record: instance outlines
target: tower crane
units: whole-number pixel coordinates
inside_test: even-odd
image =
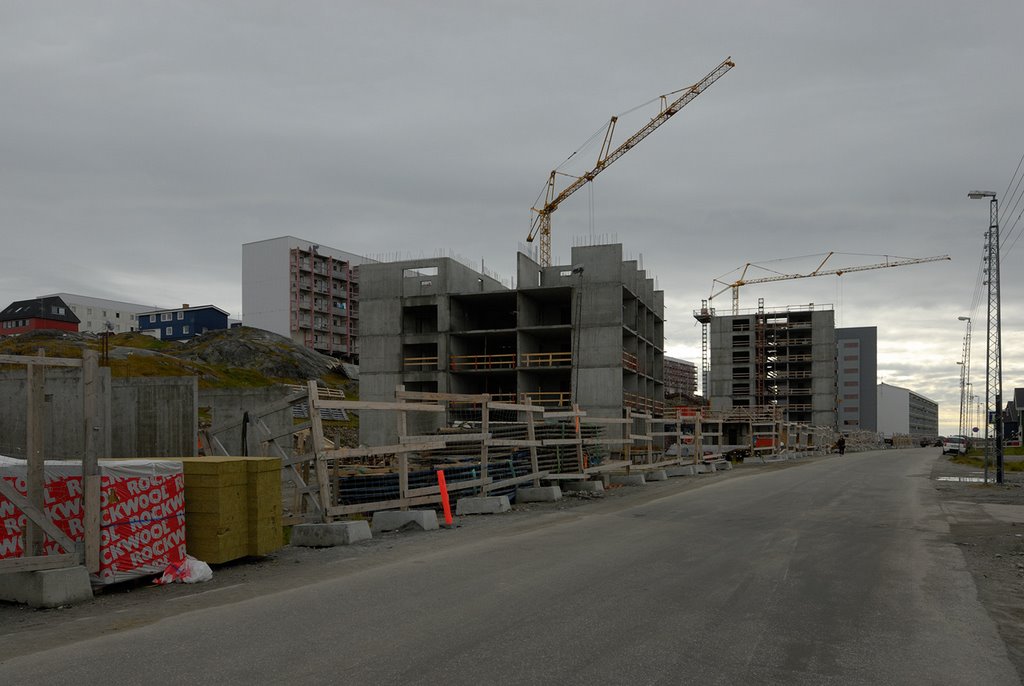
[[[601,172],[644,139],[736,65],[728,58],[695,84],[682,90],[682,95],[669,103],[668,98],[679,91],[660,96],[661,111],[645,125],[616,148],[612,150],[612,138],[618,117],[614,115],[607,126],[596,165],[589,171],[578,177],[560,192],[556,192],[556,180],[559,173],[557,169],[550,173],[546,186],[545,201],[542,207],[532,207],[533,216],[529,233],[526,240],[531,243],[539,234],[540,238],[540,266],[547,267],[551,265],[551,215],[564,200],[591,181]]]
[[[841,276],[848,273],[940,261],[952,259],[947,255],[918,258],[899,258],[891,259],[887,256],[885,262],[866,265],[859,265],[826,270],[822,269],[835,253],[830,251],[812,272],[806,273],[780,274],[749,279],[745,278],[750,266],[759,266],[748,262],[742,268],[740,277],[731,283],[726,283],[718,279],[713,279],[712,292],[708,299],[702,301],[701,308],[693,313],[696,320],[702,324],[702,382],[704,395],[707,396],[707,378],[709,370],[708,351],[708,326],[716,312],[710,305],[712,299],[731,289],[732,293],[732,315],[739,315],[739,288],[746,285],[830,275]],[[723,286],[719,291],[714,290],[716,284]]]

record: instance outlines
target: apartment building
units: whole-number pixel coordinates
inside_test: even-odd
[[[148,305],[93,297],[78,294],[64,293],[55,293],[39,298],[60,298],[80,320],[79,332],[103,333],[109,331],[113,333],[131,332],[139,330],[137,318],[140,313],[154,310],[158,307],[152,304]]]
[[[697,372],[695,363],[674,357],[664,356],[664,385],[666,397],[683,396],[694,397],[697,392]]]
[[[933,439],[938,436],[938,403],[908,389],[880,382],[877,387],[878,431],[885,437],[896,435],[909,435],[915,438],[926,438]]]
[[[243,244],[242,299],[244,325],[267,330],[292,339],[295,343],[320,352],[352,361],[359,361],[359,266],[373,260],[293,236],[282,237]]]
[[[840,431],[865,431],[876,432],[878,427],[877,384],[877,327],[850,327],[836,329],[837,349],[837,414]]]

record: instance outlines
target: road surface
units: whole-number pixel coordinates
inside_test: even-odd
[[[285,591],[235,588],[190,599],[195,610],[155,619],[129,613],[122,625],[101,635],[29,653],[11,637],[14,658],[4,660],[0,642],[0,684],[278,683],[329,684],[929,684],[1021,684],[993,622],[980,603],[961,551],[948,537],[949,526],[929,477],[936,450],[901,450],[830,457],[783,469],[743,467],[721,477],[689,477],[649,485],[640,495],[589,502],[567,511],[475,526],[470,519],[461,530],[408,534],[416,543],[337,561]],[[76,622],[88,634],[89,620]]]

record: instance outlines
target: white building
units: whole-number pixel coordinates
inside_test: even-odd
[[[153,311],[157,306],[110,300],[68,293],[57,293],[39,297],[60,297],[80,319],[79,332],[101,333],[109,330],[113,333],[139,331],[137,317],[139,313]]]
[[[292,339],[295,343],[328,354],[354,360],[358,358],[358,265],[373,261],[360,256],[291,236],[282,237],[243,244],[242,287],[243,322],[245,326],[267,330]]]
[[[887,438],[896,435],[907,435],[918,437],[936,438],[938,434],[938,403],[908,389],[882,383],[877,386],[877,414],[878,432]]]

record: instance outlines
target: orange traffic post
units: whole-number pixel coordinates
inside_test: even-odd
[[[448,492],[447,489],[445,476],[443,470],[437,470],[437,477],[443,509],[444,519],[446,526],[451,527],[453,522]]]

